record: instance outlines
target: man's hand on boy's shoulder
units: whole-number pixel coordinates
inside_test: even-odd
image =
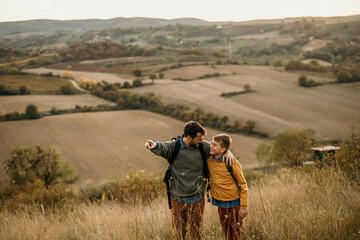
[[[235,157],[229,149],[223,156],[223,161],[225,161],[226,165],[230,165],[230,166],[234,165],[236,161],[237,161]]]

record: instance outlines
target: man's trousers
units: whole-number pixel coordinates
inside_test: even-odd
[[[203,218],[205,202],[203,197],[199,202],[191,204],[184,204],[175,200],[171,199],[172,209],[171,209],[173,229],[174,228],[175,239],[184,240],[186,236],[187,230],[187,225],[189,225],[189,236],[191,240],[202,239],[202,232]]]

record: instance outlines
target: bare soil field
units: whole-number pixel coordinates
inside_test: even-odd
[[[315,39],[306,44],[301,48],[304,51],[312,51],[319,48],[326,46],[326,44],[332,42],[331,40],[325,40]]]
[[[72,71],[74,75],[74,80],[78,80],[80,77],[84,77],[88,79],[93,80],[99,81],[104,80],[110,83],[121,82],[121,83],[137,78],[131,75],[131,79],[128,75],[120,74],[106,73],[96,72],[76,71]],[[47,68],[35,68],[33,69],[27,69],[22,71],[27,72],[29,72],[39,74],[51,72],[55,75],[59,74],[60,75],[64,70],[55,69]]]
[[[144,142],[148,139],[155,139],[161,141],[166,141],[182,133],[184,122],[161,115],[143,111],[119,111],[115,112],[82,113],[52,116],[36,120],[5,122],[0,122],[0,162],[4,161],[8,158],[10,149],[22,146],[33,146],[38,144],[46,146],[53,145],[61,152],[63,159],[70,162],[82,176],[80,185],[99,184],[111,179],[123,178],[130,169],[143,170],[147,173],[163,171],[167,168],[167,161],[156,156],[144,147]],[[254,167],[258,165],[254,151],[257,146],[265,140],[233,134],[233,144],[231,149],[240,161],[244,168]],[[205,139],[211,141],[211,136],[220,133],[212,129],[208,129],[208,134]],[[1,168],[0,183],[4,183],[4,175]]]
[[[236,72],[236,75],[232,75],[186,82],[166,80],[154,81],[157,84],[134,89],[137,93],[152,92],[163,97],[166,103],[184,103],[192,107],[200,107],[206,111],[228,116],[232,121],[239,120],[243,123],[250,119],[255,121],[258,129],[273,136],[284,130],[300,127],[315,129],[317,139],[324,140],[328,139],[341,138],[350,125],[352,118],[360,118],[360,92],[357,84],[332,84],[311,88],[303,88],[298,86],[298,78],[301,74],[276,71],[271,67],[255,66],[216,66],[215,70],[208,66],[197,66],[165,71],[166,78],[181,77],[189,78],[198,76],[208,73],[218,72],[223,73]],[[245,84],[250,84],[255,93],[227,98],[220,97],[221,93],[241,91]],[[316,81],[324,81],[324,77],[310,76]]]
[[[115,103],[105,100],[89,94],[83,94],[81,95],[32,95],[4,96],[0,96],[0,113],[3,114],[9,113],[15,111],[24,112],[27,105],[31,104],[35,104],[38,108],[39,111],[49,111],[54,106],[59,109],[64,109],[75,108],[75,105],[90,105],[94,106],[102,104],[115,105]]]

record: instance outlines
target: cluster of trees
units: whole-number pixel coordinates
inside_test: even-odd
[[[205,74],[195,78],[180,78],[182,77],[177,78],[173,78],[173,80],[187,81],[196,80],[209,78],[220,77],[221,75],[219,72],[217,72],[213,74]],[[222,76],[223,75],[225,74],[222,74]]]
[[[294,130],[287,130],[277,135],[273,144],[266,142],[261,144],[257,147],[255,152],[261,166],[267,168],[273,165],[278,164],[288,166],[302,166],[303,162],[311,160],[315,160],[314,156],[311,151],[311,149],[315,142],[314,139],[314,131],[307,129],[298,129]],[[322,159],[317,161],[317,166],[322,167],[331,165],[336,167],[336,169],[340,170],[353,181],[360,183],[360,135],[359,126],[355,121],[351,128],[351,132],[344,137],[337,145],[341,148],[334,153],[336,154],[326,154]]]
[[[158,173],[146,176],[143,171],[135,172],[130,170],[124,180],[120,181],[113,181],[97,186],[82,188],[76,194],[72,188],[72,184],[78,181],[81,177],[76,172],[74,167],[62,159],[60,152],[54,147],[46,147],[38,145],[31,147],[21,147],[12,149],[9,157],[5,163],[5,171],[9,179],[9,183],[4,190],[0,192],[0,210],[7,209],[12,211],[17,210],[25,210],[29,207],[33,208],[37,208],[44,213],[51,212],[72,210],[82,203],[99,203],[107,200],[127,203],[140,201],[147,202],[152,200],[162,193],[164,193],[164,186]]]
[[[286,68],[284,69],[288,71],[299,70],[309,71],[320,72],[325,72],[329,69],[325,67],[320,65],[316,60],[312,60],[311,62],[307,64],[297,60],[291,60],[283,66]]]
[[[350,38],[335,38],[333,42],[329,43],[325,46],[305,54],[305,57],[310,58],[315,58],[320,59],[331,62],[333,59],[335,64],[339,65],[360,64],[360,37],[352,37]]]
[[[355,82],[359,82],[360,80],[360,65],[358,66],[353,66],[349,69],[342,68],[338,68],[334,70],[334,73],[337,79],[337,82],[340,83]]]
[[[252,90],[250,85],[249,84],[245,84],[243,87],[244,91],[235,91],[231,92],[223,93],[219,96],[224,97],[229,97],[237,95],[245,94],[247,93],[254,92],[256,91]]]
[[[298,82],[299,86],[304,87],[314,87],[319,85],[321,84],[317,83],[312,79],[308,79],[307,76],[303,75],[298,78]]]
[[[109,42],[83,42],[70,46],[67,50],[62,50],[58,53],[63,57],[64,57],[66,61],[77,60],[95,59],[112,58],[120,57],[141,56],[152,56],[156,53],[157,49],[155,48],[143,48],[136,45],[128,45],[120,44]]]
[[[308,154],[310,150],[311,146],[313,142],[314,132],[308,129],[298,129],[294,130],[289,130],[279,133],[276,137],[273,145],[265,142],[261,144],[257,147],[255,152],[258,160],[262,167],[269,167],[275,163],[279,163],[284,165],[293,166],[301,166],[303,162],[308,160]]]
[[[29,104],[26,108],[25,113],[21,113],[17,111],[0,116],[0,120],[7,121],[13,120],[32,119],[36,119],[41,117],[41,116],[37,109],[37,106],[33,104]]]
[[[132,84],[127,81],[126,81],[122,84],[119,82],[111,84],[103,80],[101,81],[90,80],[84,77],[80,77],[78,81],[79,86],[90,91],[96,90],[99,91],[115,91],[119,89],[127,89],[137,87],[139,87],[143,85],[142,81],[143,79],[142,78],[138,78],[133,80]]]
[[[296,21],[292,23],[284,23],[281,25],[280,34],[290,34],[294,36],[301,34],[304,34],[310,36],[314,36],[316,33],[316,24],[315,19],[313,19],[310,21],[306,21],[306,19],[302,19],[301,21]]]
[[[0,49],[0,62],[8,62],[33,56],[29,51],[16,49],[12,48],[8,48],[1,46]]]
[[[0,192],[0,209],[7,208],[13,210],[26,207],[28,205],[39,207],[42,211],[60,209],[71,206],[73,203],[67,204],[69,200],[75,199],[75,195],[67,185],[76,182],[81,177],[75,173],[75,169],[67,162],[64,162],[59,152],[53,147],[48,147],[36,146],[34,147],[23,147],[12,149],[10,153],[10,157],[6,160],[5,172],[9,178],[9,183],[3,192]]]
[[[0,95],[26,95],[31,93],[31,91],[25,86],[24,85],[19,87],[12,87],[2,84],[0,84]]]
[[[288,44],[285,45],[274,43],[273,42],[269,48],[265,43],[262,47],[260,43],[256,45],[251,47],[246,47],[240,48],[236,51],[236,55],[237,53],[243,57],[258,57],[265,56],[286,55],[290,55],[299,54],[302,52],[301,47],[307,43],[309,42],[308,38],[302,37],[297,37],[297,38]]]

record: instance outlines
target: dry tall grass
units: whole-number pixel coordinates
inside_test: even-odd
[[[360,235],[360,194],[359,187],[351,183],[340,173],[331,169],[325,170],[316,169],[311,171],[299,170],[281,170],[273,177],[264,178],[264,180],[253,182],[250,187],[250,203],[249,214],[244,223],[245,239],[358,239]],[[13,213],[8,210],[0,213],[0,239],[172,239],[170,212],[167,208],[166,198],[163,197],[147,205],[140,204],[132,205],[127,205],[112,203],[80,205],[73,211],[64,212],[60,214],[45,213],[40,210],[29,209],[23,212]],[[221,239],[222,235],[216,208],[207,203],[205,212],[204,227],[204,239]]]

